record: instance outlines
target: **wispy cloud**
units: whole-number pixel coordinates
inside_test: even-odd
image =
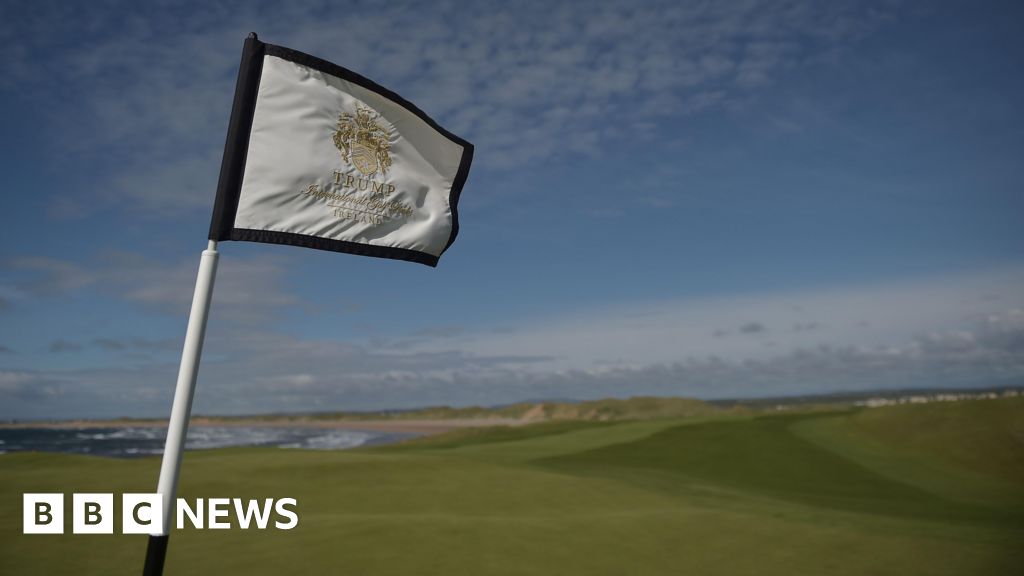
[[[49,347],[49,351],[53,353],[74,352],[80,351],[82,348],[81,344],[63,339],[59,339],[50,343]]]
[[[208,207],[216,176],[241,41],[248,28],[259,30],[266,40],[295,47],[344,64],[393,87],[478,146],[480,164],[493,168],[535,167],[612,146],[641,145],[662,121],[722,105],[737,106],[794,67],[845,47],[878,25],[885,11],[853,3],[777,2],[589,2],[584,5],[532,1],[505,3],[390,3],[325,10],[320,2],[260,2],[181,13],[171,8],[115,3],[102,9],[93,4],[50,5],[15,12],[9,17],[18,34],[3,83],[51,95],[55,121],[64,134],[55,153],[113,157],[120,168],[111,174],[100,200],[162,217]],[[56,96],[70,90],[77,95],[72,103]],[[57,38],[75,38],[75,43],[57,43]]]
[[[426,404],[493,404],[537,397],[590,398],[609,395],[666,394],[714,398],[922,386],[973,386],[1024,383],[1024,271],[1013,269],[881,285],[641,304],[589,313],[522,320],[509,331],[440,326],[382,338],[329,339],[287,335],[270,323],[222,322],[210,329],[201,376],[197,412],[244,412],[354,408],[408,407]],[[176,367],[170,356],[117,368],[19,373],[0,402],[24,418],[51,404],[66,411],[107,405],[136,414],[163,414],[169,401]],[[121,354],[162,345],[158,342],[104,339],[91,344]],[[31,406],[19,400],[34,383],[46,388],[49,400]],[[714,326],[734,326],[724,338],[713,338]],[[742,328],[755,324],[750,318],[766,329],[743,335]],[[272,301],[262,304],[272,314],[280,304]],[[159,307],[178,305],[159,298]],[[769,328],[800,326],[799,330]]]
[[[596,362],[621,358],[624,365],[637,366],[672,363],[689,358],[717,357],[745,360],[763,359],[799,349],[814,349],[822,345],[839,348],[899,345],[927,333],[970,327],[991,314],[1001,314],[1024,307],[1024,269],[1008,268],[860,285],[700,298],[685,298],[585,308],[558,316],[521,319],[510,333],[464,333],[460,342],[461,350],[483,354],[504,353],[522,355],[554,355],[559,369],[588,369]],[[438,350],[448,344],[436,341],[414,349]]]
[[[230,322],[249,325],[267,322],[281,309],[297,304],[297,300],[283,284],[286,273],[285,263],[276,257],[260,256],[247,259],[236,258],[226,259],[218,265],[217,287],[213,302],[222,318]],[[194,257],[171,264],[153,260],[134,253],[109,254],[104,260],[103,288],[128,301],[159,311],[184,315],[188,313],[197,272],[197,264]]]
[[[93,283],[96,279],[94,272],[72,261],[46,257],[19,257],[6,262],[5,268],[21,273],[21,278],[14,280],[14,284],[20,292],[29,295],[46,295],[63,294],[75,291]]]
[[[767,332],[767,328],[762,324],[758,322],[750,322],[745,324],[740,327],[739,332],[743,334],[761,334]]]
[[[129,351],[133,350],[140,351],[178,351],[181,347],[181,342],[177,339],[167,339],[155,340],[144,338],[134,338],[122,340],[110,338],[97,338],[92,341],[92,344],[100,349],[113,352]]]
[[[189,312],[197,270],[196,258],[192,257],[169,263],[131,252],[112,252],[99,256],[88,266],[68,260],[37,257],[15,259],[8,264],[9,273],[15,276],[11,281],[28,297],[44,298],[76,292],[86,288],[158,312],[183,316]],[[286,274],[285,262],[276,257],[228,258],[219,265],[217,288],[214,301],[222,318],[232,323],[248,325],[268,322],[280,309],[298,304],[297,298],[283,285]],[[99,340],[98,345],[114,346],[112,340]],[[146,344],[146,340],[134,340],[131,345]]]
[[[42,374],[30,372],[6,371],[0,371],[0,396],[12,403],[20,403],[26,401],[36,401],[61,395],[62,391],[62,384],[57,380]],[[19,414],[17,412],[13,412],[7,415]]]

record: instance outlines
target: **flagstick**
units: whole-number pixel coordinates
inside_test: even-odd
[[[143,576],[162,576],[172,519],[176,516],[175,502],[181,462],[195,388],[218,259],[215,241],[211,240],[202,254],[182,355],[163,456],[157,492],[161,495],[163,506],[163,522],[159,534],[151,535],[148,544]]]

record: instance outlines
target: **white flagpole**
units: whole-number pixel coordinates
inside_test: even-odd
[[[175,391],[161,467],[157,492],[161,495],[163,506],[163,521],[159,534],[150,535],[143,576],[158,576],[162,573],[170,530],[176,511],[175,503],[181,463],[193,399],[218,260],[217,241],[210,240],[207,249],[202,252]]]

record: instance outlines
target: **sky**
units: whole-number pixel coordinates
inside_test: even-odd
[[[982,387],[1024,385],[1024,44],[1021,2],[770,1],[182,2],[0,2],[2,132],[0,137],[0,419],[168,415],[198,262],[206,238],[242,43],[248,33],[348,67],[399,93],[477,148],[460,204],[460,235],[437,267],[280,246],[224,241],[193,413],[208,414],[357,410],[649,395],[736,398],[924,387]]]

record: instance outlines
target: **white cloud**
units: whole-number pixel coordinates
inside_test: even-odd
[[[12,401],[23,402],[37,402],[47,398],[61,395],[63,391],[63,385],[57,380],[37,373],[24,371],[0,371],[0,396]]]
[[[557,357],[554,365],[562,369],[588,369],[597,363],[637,367],[714,356],[736,360],[761,360],[799,349],[814,349],[821,345],[837,347],[867,347],[899,345],[929,333],[971,328],[988,316],[1024,307],[1024,269],[1002,269],[885,283],[776,293],[632,303],[578,311],[558,317],[524,320],[505,333],[466,333],[457,338],[461,350],[476,354],[549,355]],[[433,341],[421,345],[417,350],[438,350],[451,345],[447,342]]]
[[[543,397],[584,398],[654,394],[718,398],[911,387],[975,386],[1024,384],[1024,269],[1007,269],[860,287],[637,304],[523,321],[507,330],[479,330],[443,325],[382,341],[375,339],[341,341],[284,335],[267,323],[256,326],[230,321],[213,326],[204,351],[196,413],[407,407],[429,404],[491,404]],[[149,362],[136,368],[16,373],[0,391],[5,416],[27,417],[39,411],[112,410],[117,414],[163,415],[170,401],[175,365]],[[263,304],[271,311],[291,306],[272,300]],[[24,400],[39,385],[41,402]],[[177,306],[175,299],[157,298],[160,305]],[[142,275],[159,284],[161,277]]]

